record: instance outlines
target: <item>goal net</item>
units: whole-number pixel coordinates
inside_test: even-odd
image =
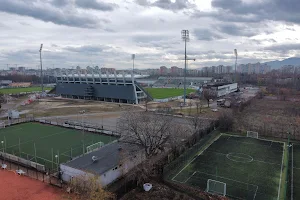
[[[206,190],[208,193],[215,194],[219,195],[226,196],[226,183],[220,182],[215,180],[209,179],[207,181],[207,186]]]
[[[5,128],[5,122],[0,122],[0,129]]]
[[[247,131],[247,137],[258,138],[258,132],[251,131]]]
[[[98,142],[96,143],[86,147],[87,153],[100,149],[103,145],[104,147],[104,143],[102,142]]]

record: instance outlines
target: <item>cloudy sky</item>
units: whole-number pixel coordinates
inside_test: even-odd
[[[184,55],[184,44],[181,40],[181,29],[188,29],[190,33],[190,41],[188,45],[188,56],[197,60],[189,62],[189,67],[196,68],[218,64],[227,64],[232,65],[234,62],[233,49],[237,48],[239,55],[239,63],[260,62],[296,56],[300,56],[300,0],[0,0],[0,68],[17,64],[27,67],[36,68],[39,63],[39,47],[43,42],[43,62],[45,67],[60,67],[89,66],[113,67],[119,69],[131,67],[131,54],[136,53],[136,68],[157,68],[164,65],[169,67],[175,65],[182,67]]]

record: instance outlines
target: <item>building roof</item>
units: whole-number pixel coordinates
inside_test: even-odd
[[[120,164],[120,160],[125,158],[123,157],[129,157],[134,156],[137,152],[141,150],[141,147],[133,144],[124,143],[118,142],[117,141],[110,144],[104,146],[98,150],[84,155],[66,163],[62,165],[65,165],[74,168],[89,172],[91,173],[100,175],[111,169],[112,169]],[[93,161],[92,158],[94,156],[97,158],[96,161]]]

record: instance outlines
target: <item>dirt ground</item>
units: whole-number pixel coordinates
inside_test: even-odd
[[[300,102],[284,101],[273,99],[263,98],[265,99],[256,99],[240,113],[237,115],[235,123],[235,129],[242,131],[252,130],[258,132],[263,135],[267,136],[276,137],[280,137],[287,138],[287,132],[291,132],[291,139],[300,139]]]
[[[43,182],[26,177],[17,175],[14,171],[0,170],[0,186],[1,190],[0,195],[0,200],[22,200],[26,199],[35,200],[59,200],[63,199],[63,190],[53,187],[48,184],[44,183]]]
[[[123,104],[112,103],[106,102],[92,101],[80,100],[76,100],[56,98],[45,98],[47,99],[42,99],[35,101],[32,103],[24,106],[20,105],[18,108],[19,111],[22,111],[28,114],[32,114],[36,117],[40,117],[55,116],[77,114],[84,109],[86,113],[108,112],[121,111],[125,111],[131,109],[135,109],[137,110],[141,108],[135,105]]]

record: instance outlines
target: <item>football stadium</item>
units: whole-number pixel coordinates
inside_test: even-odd
[[[147,79],[148,75],[128,74],[111,74],[107,73],[105,74],[92,72],[91,74],[66,74],[61,73],[56,75],[56,94],[66,98],[79,99],[92,100],[121,103],[138,104],[146,100],[147,98],[151,100],[156,99],[164,99],[183,96],[184,92],[184,77],[159,77],[153,84],[149,85],[143,83],[143,80]],[[210,82],[213,78],[201,77],[187,77],[186,80],[187,94],[194,92],[200,88],[204,84]]]

